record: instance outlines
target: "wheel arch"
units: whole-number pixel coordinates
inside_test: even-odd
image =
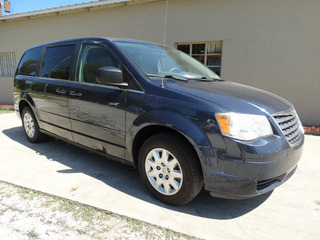
[[[127,145],[130,152],[128,157],[132,159],[130,159],[137,166],[139,152],[143,143],[150,137],[163,132],[168,132],[176,134],[184,140],[195,152],[199,162],[203,169],[203,159],[205,159],[201,150],[199,147],[211,147],[211,143],[207,137],[204,133],[195,123],[185,116],[181,114],[173,112],[161,111],[156,111],[149,114],[145,118],[148,122],[140,123],[143,121],[139,121],[140,125],[131,128],[129,135],[127,139]]]
[[[160,133],[168,132],[169,133],[175,134],[181,138],[183,138],[190,146],[196,153],[196,151],[191,143],[187,137],[186,137],[181,133],[176,130],[166,126],[158,125],[150,125],[141,129],[136,135],[133,142],[132,147],[132,152],[133,158],[135,165],[137,165],[139,152],[144,142],[151,137]]]
[[[35,106],[33,101],[31,97],[28,93],[24,92],[23,91],[20,95],[20,99],[18,104],[19,110],[18,108],[19,112],[20,116],[21,116],[23,109],[27,106],[28,106],[33,110],[31,111],[35,112],[34,110],[34,106]]]
[[[19,103],[19,111],[20,117],[22,113],[24,108],[27,107],[31,107],[29,103],[25,100],[21,100]]]

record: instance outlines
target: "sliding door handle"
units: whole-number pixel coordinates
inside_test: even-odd
[[[62,94],[66,94],[67,91],[64,89],[59,87],[59,88],[56,89],[56,93]]]
[[[78,91],[74,90],[76,91],[70,91],[70,95],[72,96],[81,97],[82,95],[82,93]]]
[[[119,104],[120,103],[114,102],[109,102],[109,104],[108,105],[113,107],[117,107]]]

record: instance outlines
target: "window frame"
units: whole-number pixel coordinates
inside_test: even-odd
[[[178,51],[178,46],[181,45],[189,45],[189,53],[183,52],[185,53],[202,63],[201,61],[200,61],[196,58],[193,56],[203,56],[204,58],[204,65],[213,71],[211,68],[219,68],[219,70],[220,74],[219,74],[214,71],[217,75],[221,76],[222,62],[223,43],[223,40],[216,40],[214,41],[204,41],[186,42],[177,42],[175,43],[175,47]],[[213,44],[212,43],[216,44],[217,43],[221,43],[221,53],[218,53],[208,54],[208,48],[209,44]],[[220,65],[209,65],[207,64],[208,56],[219,56],[221,61]],[[205,49],[203,54],[197,54],[193,53],[193,45],[197,45],[198,44],[205,44]]]

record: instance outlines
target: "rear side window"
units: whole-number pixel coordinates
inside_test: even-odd
[[[41,68],[41,76],[44,77],[51,78],[68,80],[69,78],[70,66],[71,66],[73,50],[75,45],[65,45],[61,46],[47,47],[43,60]]]
[[[42,49],[42,47],[37,47],[39,48],[34,48],[26,52],[23,56],[20,62],[17,70],[17,74],[20,75],[36,76],[37,64],[38,60]]]

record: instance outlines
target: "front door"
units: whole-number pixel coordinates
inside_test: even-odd
[[[69,94],[69,112],[72,131],[74,141],[82,145],[84,145],[99,151],[120,158],[124,158],[125,142],[125,101],[127,92],[117,87],[103,85],[96,82],[96,70],[101,67],[111,66],[121,68],[120,64],[104,46],[89,44],[83,44],[80,51],[77,66],[76,80],[71,87]]]

